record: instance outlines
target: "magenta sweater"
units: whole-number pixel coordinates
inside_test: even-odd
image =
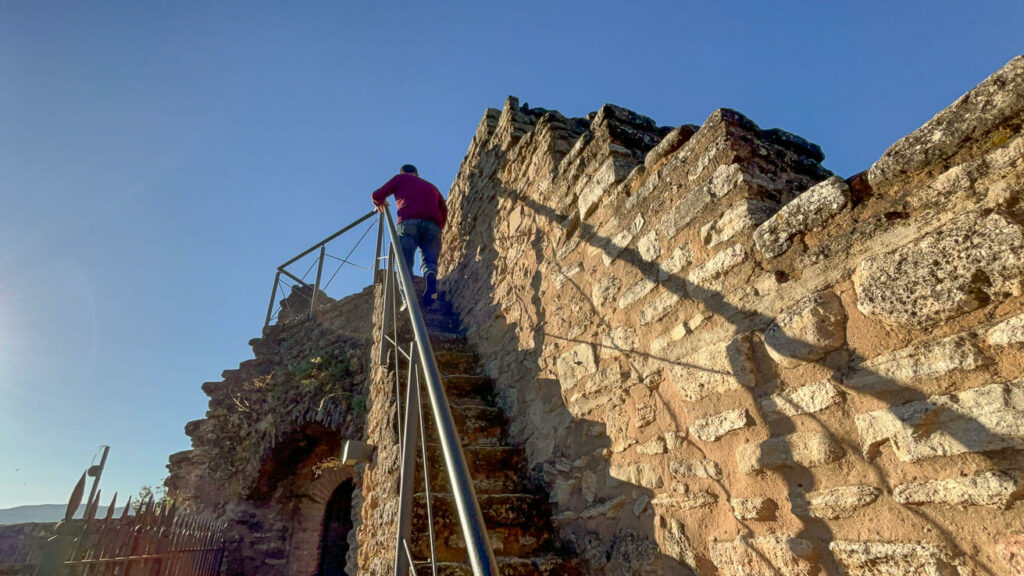
[[[396,199],[398,222],[415,219],[424,219],[434,222],[443,228],[446,224],[447,210],[445,199],[434,185],[414,174],[397,174],[381,187],[372,193],[372,200],[375,206],[383,204],[389,196],[394,195]]]

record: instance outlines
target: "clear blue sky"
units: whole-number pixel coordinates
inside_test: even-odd
[[[609,101],[635,110],[665,125],[700,123],[718,106],[738,109],[763,126],[788,129],[823,146],[830,169],[846,177],[867,168],[892,142],[917,127],[1024,49],[1024,4],[1018,0],[959,2],[581,2],[447,3],[305,2],[0,2],[0,506],[62,502],[100,444],[112,445],[104,493],[162,482],[168,455],[189,447],[183,424],[204,415],[207,400],[199,385],[252,356],[246,342],[260,333],[275,266],[369,209],[368,193],[408,161],[447,191],[485,107],[500,107],[509,93],[528,103],[579,117]],[[369,282],[361,277],[333,285],[347,291]]]

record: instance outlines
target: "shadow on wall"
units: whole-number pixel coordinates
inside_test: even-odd
[[[618,481],[608,461],[610,444],[604,424],[574,417],[563,399],[560,382],[540,376],[546,339],[574,342],[621,353],[634,377],[642,381],[645,369],[633,360],[647,358],[679,366],[688,366],[676,360],[546,331],[548,320],[542,298],[545,282],[539,265],[534,267],[526,290],[514,294],[521,307],[534,313],[526,327],[507,322],[501,310],[491,303],[494,319],[487,327],[488,334],[532,333],[532,343],[519,342],[518,390],[500,390],[501,402],[515,421],[520,397],[530,394],[548,406],[551,432],[560,431],[550,458],[535,469],[537,480],[550,492],[578,490],[601,503],[584,511],[556,510],[556,521],[576,551],[609,573],[668,574],[716,573],[716,568],[709,558],[692,547],[685,534],[686,526],[680,519],[654,513],[651,501],[657,498],[654,491],[641,485],[663,488],[661,477]],[[583,221],[574,233],[586,245],[633,266],[646,280],[661,286],[680,300],[699,301],[706,310],[734,325],[737,333],[762,332],[779,319],[735,306],[720,292],[689,282],[682,272],[672,272],[646,259],[634,248],[614,246],[613,238],[600,235],[595,227]],[[498,218],[505,201],[526,207],[540,223],[529,245],[533,263],[545,262],[543,229],[564,230],[566,219],[554,209],[501,184],[494,172],[508,160],[488,158],[490,164],[467,168],[475,173],[493,172],[491,180],[497,190],[478,205],[472,225],[476,256],[472,273],[491,280],[499,275],[497,246],[508,240],[497,236]],[[858,390],[882,400],[892,414],[902,418],[892,403],[895,397],[902,403],[927,399],[923,391],[899,385],[883,374],[873,372],[845,346],[811,362],[830,371],[839,383],[855,368],[859,378],[875,378],[888,384],[883,390]],[[778,442],[770,455],[759,453],[756,458],[770,458],[773,462],[754,462],[769,467],[775,461],[789,462],[780,472],[788,486],[791,501],[798,504],[806,493],[819,488],[809,467],[799,465],[806,457],[792,443]],[[756,390],[761,399],[779,391],[780,377],[761,337],[748,340],[759,380]],[[781,412],[765,413],[754,399],[754,388],[743,388],[760,421],[765,423],[772,439],[797,431],[794,418]],[[1002,438],[976,420],[944,431],[965,447],[975,446],[980,437],[970,431],[980,429],[996,444],[1013,445],[1017,439]],[[598,473],[567,484],[553,484],[544,469],[557,461],[575,462]],[[800,514],[801,530],[793,537],[826,544],[834,539],[829,523],[808,514]],[[947,529],[918,509],[904,508],[933,530],[930,540],[938,539],[961,556],[971,555]],[[801,551],[830,576],[842,573],[828,546],[815,545],[813,551]],[[838,459],[845,453],[859,455],[861,446],[843,440],[841,435],[829,434],[822,457]],[[672,498],[701,507],[716,496],[680,485]],[[777,331],[772,334],[774,348],[799,349],[815,346]],[[874,461],[865,459],[879,484],[891,494],[894,487],[885,470]],[[720,472],[697,472],[714,481],[727,501],[733,497]],[[561,290],[576,289],[590,306],[594,319],[602,316],[582,288],[569,277]],[[730,354],[731,376],[749,372],[751,368],[738,362],[745,354]],[[655,382],[650,385],[653,396],[667,406],[671,401]],[[827,434],[830,427],[814,414],[803,414],[804,421],[813,420]],[[757,532],[749,521],[737,520],[749,536]],[[999,569],[981,564],[982,573],[997,574]],[[708,458],[700,443],[689,441],[689,445]],[[672,423],[678,431],[686,427],[680,422]],[[692,370],[705,370],[703,366],[689,365]],[[769,566],[776,560],[762,557]],[[567,501],[560,495],[551,500]],[[613,523],[600,520],[612,516]],[[459,302],[464,306],[483,304]]]

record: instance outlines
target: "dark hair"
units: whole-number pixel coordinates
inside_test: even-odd
[[[417,168],[411,164],[406,164],[401,167],[400,172],[403,173],[418,174]]]

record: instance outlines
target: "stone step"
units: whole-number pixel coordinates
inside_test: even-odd
[[[496,556],[500,572],[504,576],[552,576],[556,575],[573,576],[582,576],[583,572],[575,560],[564,558],[554,555],[547,555],[531,558],[519,558],[504,556]],[[472,570],[467,561],[461,562],[438,562],[437,567],[437,576],[472,576]],[[432,575],[430,563],[426,561],[419,561],[415,563],[416,574]]]
[[[514,527],[527,529],[544,526],[550,517],[549,508],[547,502],[535,495],[529,494],[516,493],[512,494],[478,494],[478,500],[487,530]],[[435,526],[449,526],[454,527],[459,525],[458,515],[453,496],[447,493],[432,493],[432,512]],[[426,521],[425,494],[417,493],[415,499],[412,522],[414,532],[426,530]]]
[[[499,409],[491,406],[459,404],[451,404],[451,408],[456,430],[463,446],[496,446],[502,444],[504,437],[504,428],[505,420],[503,412]],[[424,408],[423,415],[426,420],[424,427],[428,443],[436,443],[439,437],[433,418],[429,409],[428,400],[424,399]]]
[[[477,370],[477,359],[476,355],[470,352],[445,350],[435,351],[435,357],[442,374],[464,374],[471,373]]]
[[[479,494],[509,494],[522,493],[525,489],[525,467],[523,454],[521,449],[502,446],[466,446],[463,450],[474,489]],[[437,444],[427,444],[428,458],[432,492],[441,494],[450,492],[449,476],[445,465],[441,447]],[[421,478],[422,466],[422,459],[417,454],[417,463],[415,485],[419,491],[424,485]]]
[[[525,529],[517,527],[501,527],[488,530],[488,535],[495,555],[526,557],[534,556],[545,546],[549,544],[550,535],[546,531],[534,529]],[[467,557],[465,541],[460,527],[456,525],[435,526],[435,549],[436,559],[441,562],[464,561]],[[430,554],[429,532],[424,528],[424,532],[415,532],[412,537],[411,550],[414,558],[429,558]]]
[[[474,374],[447,374],[442,376],[442,381],[446,393],[451,401],[455,402],[454,398],[467,397],[488,397],[493,394],[493,384],[491,380],[485,376]]]
[[[442,351],[447,351],[470,352],[467,341],[464,334],[456,332],[442,331],[430,331],[429,336],[430,343],[436,354]]]

